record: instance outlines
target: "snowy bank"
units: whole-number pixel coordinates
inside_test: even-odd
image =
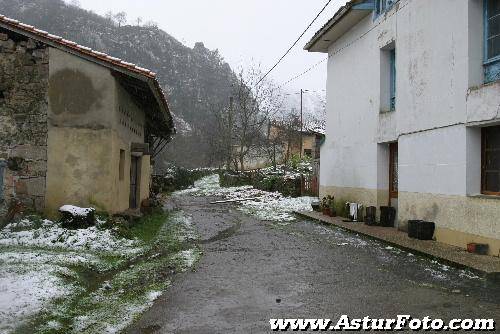
[[[242,202],[238,209],[243,212],[250,214],[262,220],[270,221],[287,222],[295,220],[294,211],[312,211],[311,203],[319,199],[312,197],[302,197],[296,198],[286,197],[277,192],[268,192],[256,189],[251,186],[231,187],[225,188],[220,186],[219,175],[211,175],[195,182],[195,187],[174,193],[177,196],[184,195],[207,196],[221,197],[230,200],[238,200],[250,198],[259,198],[257,199]]]

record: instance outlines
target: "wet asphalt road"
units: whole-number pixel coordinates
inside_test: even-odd
[[[500,322],[500,284],[479,278],[469,272],[453,268],[340,230],[313,222],[299,220],[286,225],[260,221],[237,211],[233,205],[210,205],[210,198],[183,197],[174,199],[174,205],[191,216],[201,238],[200,246],[204,254],[194,271],[178,275],[169,290],[129,329],[130,333],[269,333],[269,318],[324,318],[337,319],[344,314],[354,317],[390,318],[400,314],[408,314],[415,318],[431,317],[446,320],[457,318],[492,318]]]

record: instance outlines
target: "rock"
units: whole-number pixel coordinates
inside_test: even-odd
[[[90,227],[96,224],[95,212],[95,208],[81,208],[76,206],[68,205],[64,205],[59,210],[61,217],[60,221],[64,228],[73,229],[82,229]]]

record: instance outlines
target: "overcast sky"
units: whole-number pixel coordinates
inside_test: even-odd
[[[151,20],[157,22],[160,28],[164,30],[191,48],[195,42],[202,41],[208,49],[218,49],[227,62],[235,69],[250,62],[261,63],[267,70],[281,57],[327,2],[327,0],[169,0],[80,0],[81,6],[102,15],[110,10],[114,12],[125,11],[128,15],[129,22],[136,22],[136,18],[140,17],[145,21]],[[325,11],[292,52],[272,74],[272,79],[280,85],[327,56],[323,54],[309,53],[302,48],[312,36],[335,12],[345,1],[333,0]],[[290,91],[297,91],[301,89],[324,90],[326,83],[326,62],[286,87]]]

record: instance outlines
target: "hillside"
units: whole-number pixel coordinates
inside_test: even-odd
[[[203,139],[207,126],[207,115],[210,105],[227,103],[230,95],[231,83],[237,80],[235,74],[218,52],[209,50],[200,43],[191,48],[185,46],[167,33],[154,26],[137,26],[127,25],[119,27],[113,21],[86,10],[67,4],[60,0],[0,0],[0,14],[6,15],[81,44],[152,70],[158,74],[158,79],[168,97],[171,109],[175,113],[180,134],[169,147],[168,152],[161,160],[173,161],[189,167],[205,165],[208,159],[204,154]]]

